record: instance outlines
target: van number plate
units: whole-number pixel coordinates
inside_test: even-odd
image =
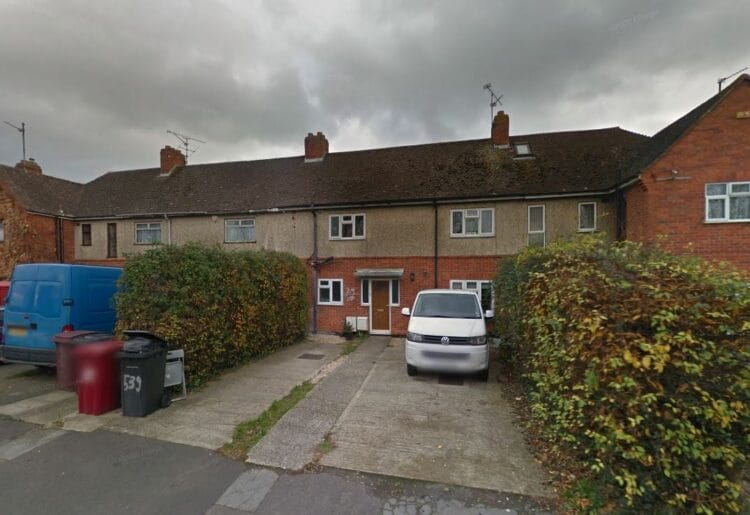
[[[8,334],[11,336],[22,337],[27,335],[27,329],[23,327],[9,327]]]

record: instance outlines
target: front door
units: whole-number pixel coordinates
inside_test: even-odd
[[[117,223],[107,223],[107,258],[117,258]]]
[[[390,334],[389,281],[372,281],[371,318],[371,333],[376,334]]]

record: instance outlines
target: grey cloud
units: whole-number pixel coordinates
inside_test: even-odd
[[[173,129],[208,141],[192,158],[197,161],[229,160],[299,154],[307,131],[325,130],[334,150],[482,137],[489,135],[489,101],[481,86],[489,80],[503,96],[504,109],[511,114],[512,133],[618,126],[650,134],[715,92],[715,78],[748,64],[745,20],[750,12],[747,2],[649,1],[624,2],[424,1],[343,2],[243,1],[173,2],[4,2],[0,7],[0,119],[28,122],[30,152],[51,174],[86,181],[106,170],[155,166],[160,146],[177,143],[164,130]],[[0,127],[0,162],[12,164],[20,157],[18,134]]]

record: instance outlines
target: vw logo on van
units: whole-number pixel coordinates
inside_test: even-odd
[[[445,336],[444,335],[441,339],[441,343],[444,345],[448,345],[450,342],[450,341],[449,337]]]

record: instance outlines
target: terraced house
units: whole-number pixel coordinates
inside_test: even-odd
[[[324,134],[307,134],[304,155],[279,159],[188,165],[180,151],[166,146],[161,152],[158,168],[107,173],[70,194],[78,200],[64,218],[74,229],[65,260],[120,266],[127,254],[138,253],[160,244],[215,243],[230,249],[274,249],[293,253],[310,266],[311,330],[341,331],[346,317],[375,334],[404,334],[407,320],[399,315],[400,308],[411,304],[418,290],[435,287],[476,290],[486,308],[492,308],[491,282],[499,260],[528,245],[544,245],[554,239],[582,232],[602,232],[612,239],[627,237],[650,242],[665,234],[672,250],[731,260],[750,270],[750,188],[750,77],[743,75],[729,87],[651,138],[618,128],[510,136],[510,117],[501,111],[492,122],[491,138],[347,152],[331,152]]]

